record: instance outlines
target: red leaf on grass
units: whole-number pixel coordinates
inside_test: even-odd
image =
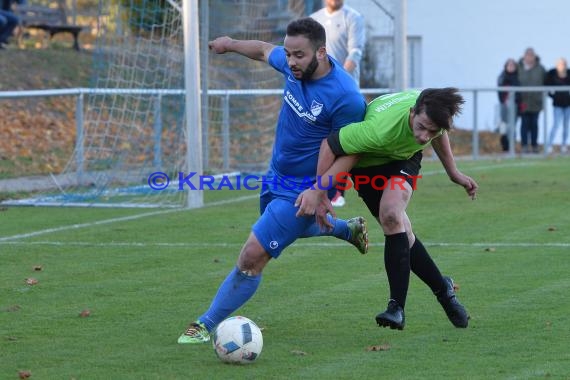
[[[85,309],[80,312],[79,316],[83,318],[89,317],[91,315],[91,311],[89,309]]]
[[[34,278],[27,278],[25,281],[27,285],[33,286],[34,285],[38,284],[38,280]]]

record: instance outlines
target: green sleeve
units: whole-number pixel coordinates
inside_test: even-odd
[[[392,137],[390,134],[390,128],[383,128],[388,126],[383,114],[374,111],[374,101],[367,108],[365,119],[361,122],[349,124],[340,130],[339,140],[343,150],[348,154],[371,153],[381,151],[392,142]]]

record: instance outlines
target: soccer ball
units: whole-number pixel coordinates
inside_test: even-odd
[[[263,344],[263,339],[261,331],[255,323],[246,317],[240,316],[235,316],[224,320],[217,326],[214,332],[212,341],[215,352],[219,359],[227,363],[247,364],[252,363],[258,358],[262,350]]]

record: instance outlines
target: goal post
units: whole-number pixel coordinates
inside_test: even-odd
[[[194,173],[203,174],[202,155],[202,133],[200,75],[200,33],[198,13],[199,13],[198,0],[183,0],[183,6],[182,8],[183,16],[185,71],[185,86],[186,94],[185,98],[186,118],[186,126],[187,136],[186,140],[187,148],[187,155],[186,162],[189,173]],[[203,189],[193,190],[186,188],[187,194],[186,207],[190,208],[194,208],[203,206]],[[208,0],[204,1],[206,8],[208,5]],[[207,85],[205,91],[207,94]]]

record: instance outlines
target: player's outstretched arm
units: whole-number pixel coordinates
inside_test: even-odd
[[[239,40],[233,39],[227,36],[223,37],[219,37],[209,42],[208,45],[209,49],[218,54],[223,54],[229,52],[234,52],[254,60],[267,62],[270,53],[276,45],[265,42],[256,40]]]
[[[432,140],[432,146],[443,165],[451,181],[463,187],[471,198],[475,200],[478,187],[478,184],[471,177],[467,176],[458,170],[455,161],[450,145],[449,138],[446,132],[440,136]]]
[[[313,189],[308,189],[301,193],[296,200],[295,204],[299,209],[296,215],[298,216],[316,215],[317,223],[322,227],[332,227],[325,215],[330,212],[334,217],[334,211],[327,197],[327,189],[337,184],[339,174],[346,173],[355,165],[358,160],[358,156],[351,155],[336,157],[332,151],[326,139],[322,143],[319,155],[317,175],[318,179]]]

